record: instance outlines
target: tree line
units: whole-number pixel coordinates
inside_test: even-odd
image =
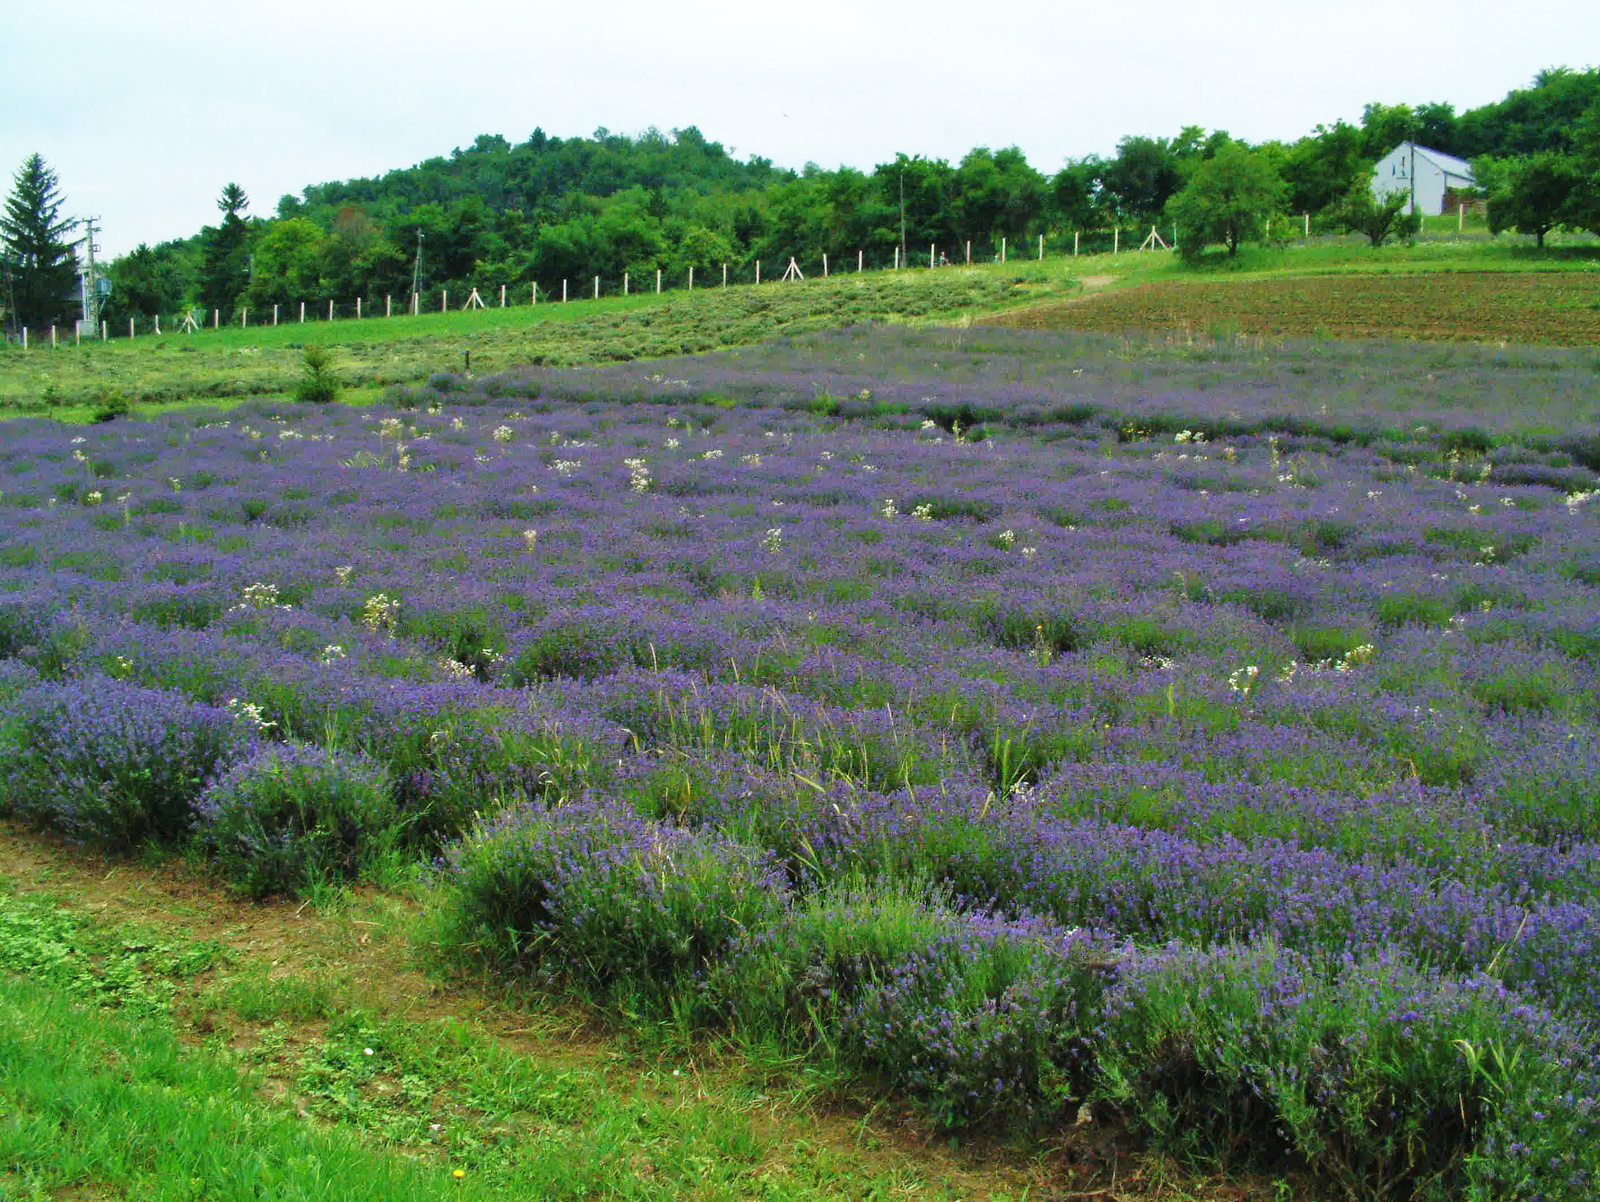
[[[1223,132],[1187,126],[1171,137],[1127,136],[1110,157],[1086,156],[1047,174],[1030,165],[1020,148],[974,148],[957,162],[902,153],[866,172],[852,167],[783,170],[757,155],[741,160],[694,128],[559,139],[536,129],[524,143],[482,134],[468,148],[378,177],[320,184],[279,200],[273,217],[251,216],[245,190],[230,182],[218,197],[219,222],[185,239],[139,248],[113,262],[109,320],[194,307],[228,316],[237,310],[449,288],[453,293],[602,277],[683,280],[691,267],[707,280],[726,262],[743,275],[754,261],[818,263],[822,255],[886,263],[897,250],[911,260],[934,246],[952,256],[991,257],[1003,237],[1030,246],[1041,235],[1061,246],[1076,232],[1176,222],[1186,252],[1259,240],[1274,217],[1310,213],[1319,227],[1361,231],[1377,242],[1409,228],[1397,202],[1374,201],[1369,182],[1374,161],[1405,140],[1473,161],[1494,230],[1600,229],[1600,71],[1555,68],[1497,102],[1458,114],[1451,104],[1367,105],[1358,125],[1336,120],[1291,143],[1248,144]],[[73,259],[56,207],[44,214],[54,178],[35,155],[19,174],[1,226],[10,315],[44,323],[59,281],[28,274],[55,250],[57,268]]]

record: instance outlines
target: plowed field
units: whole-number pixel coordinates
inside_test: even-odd
[[[1021,328],[1097,330],[1159,329],[1289,336],[1394,337],[1432,341],[1509,342],[1580,346],[1600,344],[1600,271],[1531,273],[1436,273],[1394,276],[1367,274],[1250,281],[1164,282],[1103,293],[1083,300],[1045,304],[988,319],[989,323]]]

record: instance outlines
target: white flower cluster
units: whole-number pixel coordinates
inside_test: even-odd
[[[263,610],[272,609],[289,610],[293,607],[278,602],[278,591],[275,585],[267,583],[254,583],[245,586],[242,593],[243,599],[241,604],[231,607],[230,612],[236,612],[242,610]]]
[[[652,482],[646,459],[640,457],[628,458],[623,461],[630,473],[630,490],[636,493],[645,493],[650,487]]]
[[[761,541],[762,547],[769,552],[774,553],[781,552],[783,545],[783,526],[768,529]]]
[[[373,633],[385,632],[392,634],[396,625],[400,608],[400,601],[380,592],[368,598],[363,607],[362,621],[367,630]]]

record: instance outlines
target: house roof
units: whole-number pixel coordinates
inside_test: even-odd
[[[1407,142],[1396,149],[1408,147],[1414,150],[1416,154],[1427,159],[1447,174],[1459,176],[1470,181],[1474,178],[1470,164],[1464,160],[1424,146]]]

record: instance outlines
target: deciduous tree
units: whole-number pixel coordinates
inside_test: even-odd
[[[1221,242],[1233,256],[1242,242],[1263,237],[1268,220],[1282,211],[1286,185],[1268,159],[1240,144],[1231,144],[1198,165],[1188,183],[1166,206],[1167,215],[1179,225],[1182,254],[1196,259],[1208,244]]]
[[[1352,185],[1336,212],[1335,219],[1340,229],[1346,232],[1363,234],[1368,237],[1370,246],[1380,246],[1391,236],[1404,237],[1415,234],[1420,227],[1420,215],[1404,212],[1410,200],[1407,192],[1393,192],[1380,199],[1374,196],[1370,178],[1362,178]]]

